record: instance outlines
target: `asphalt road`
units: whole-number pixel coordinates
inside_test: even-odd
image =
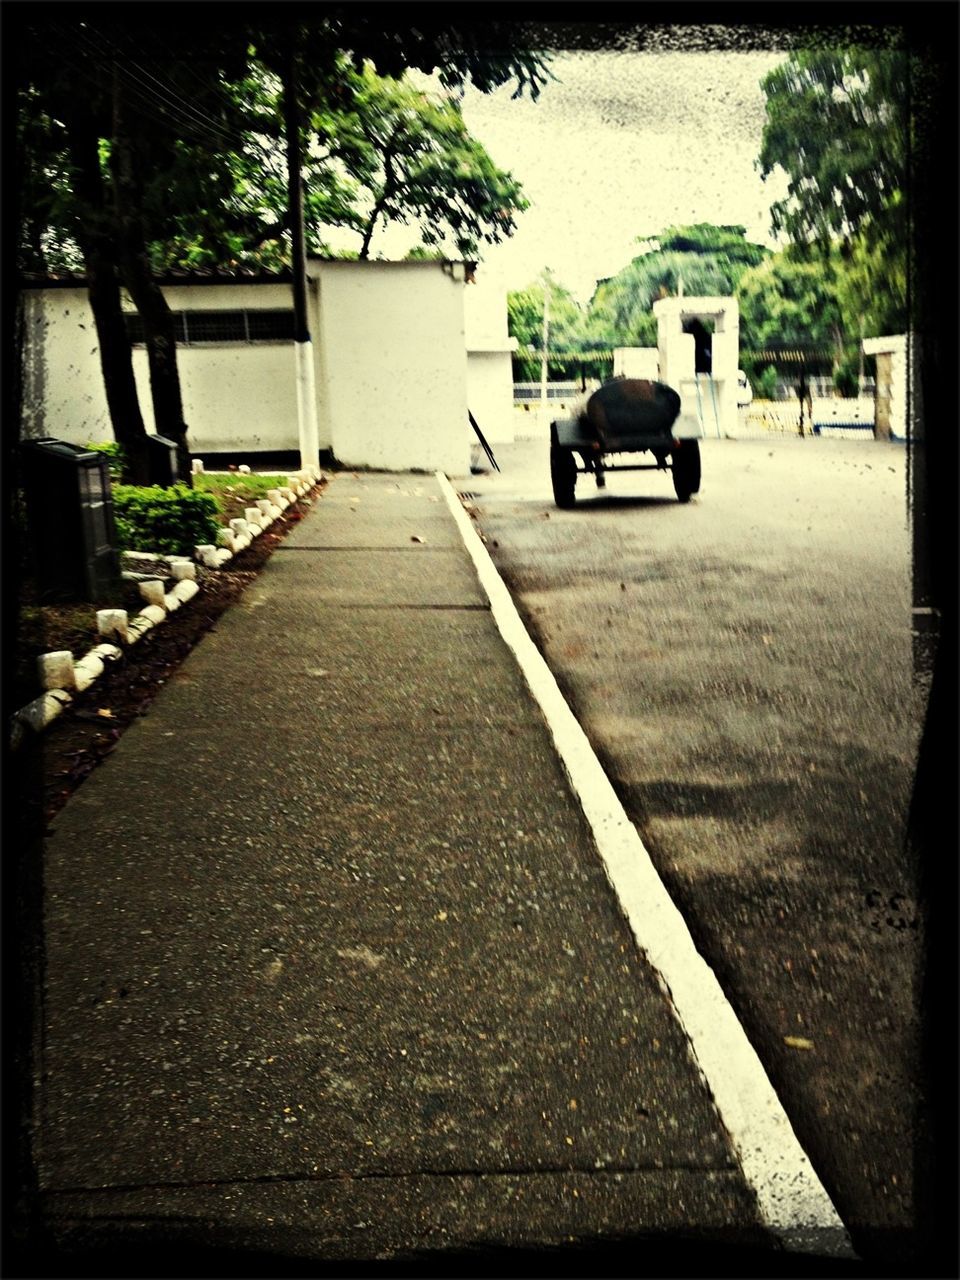
[[[669,473],[609,473],[605,491],[581,476],[574,510],[561,511],[552,503],[546,442],[526,441],[495,448],[501,472],[470,477],[470,503],[491,554],[694,935],[765,1065],[798,1136],[864,1257],[907,1266],[913,1250],[916,1113],[920,1091],[918,991],[922,934],[915,868],[905,850],[905,828],[924,709],[924,692],[913,679],[910,622],[910,539],[904,447],[875,441],[776,439],[704,442],[701,493],[685,506],[676,501]]]

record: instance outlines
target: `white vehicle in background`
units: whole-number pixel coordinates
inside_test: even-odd
[[[737,402],[738,408],[748,407],[751,403],[753,398],[752,388],[744,370],[737,370]]]

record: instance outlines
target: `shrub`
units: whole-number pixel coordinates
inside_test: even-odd
[[[126,460],[123,448],[119,443],[112,441],[107,442],[86,442],[84,448],[107,456],[110,475],[115,479],[121,479]]]
[[[836,370],[834,374],[834,387],[842,397],[856,397],[859,392],[859,364],[858,357],[854,356],[843,361]]]
[[[776,366],[768,365],[752,379],[755,395],[758,399],[773,400],[776,396],[776,389],[778,378]]]
[[[156,552],[163,554],[191,554],[195,545],[216,542],[221,504],[213,495],[199,492],[179,483],[171,487],[118,485],[113,487],[113,504],[119,544],[123,549]]]

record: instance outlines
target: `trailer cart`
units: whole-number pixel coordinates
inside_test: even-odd
[[[671,471],[677,499],[685,503],[699,490],[701,475],[699,443],[687,426],[678,424],[682,400],[674,389],[663,383],[647,380],[618,378],[604,384],[593,393],[574,417],[553,421],[550,430],[550,467],[554,497],[558,508],[573,507],[578,475],[592,472],[598,488],[604,488],[606,471],[647,470]],[[624,455],[650,452],[656,461],[649,463],[623,462]]]

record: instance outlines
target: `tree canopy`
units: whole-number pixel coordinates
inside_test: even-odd
[[[579,362],[569,362],[562,368],[561,353],[575,351],[586,355],[622,346],[656,346],[658,326],[651,307],[656,300],[682,291],[688,295],[723,296],[734,293],[742,277],[769,256],[769,249],[747,240],[744,226],[701,224],[670,227],[655,235],[639,237],[642,252],[615,275],[599,282],[587,308],[582,308],[561,284],[554,282],[551,289],[551,370],[555,373],[579,369]],[[515,362],[519,374],[533,378],[541,342],[544,302],[544,286],[538,281],[508,296],[510,334],[518,338],[521,347]]]
[[[404,192],[391,187],[386,156],[360,127],[349,165],[313,151],[305,217],[312,226],[349,225],[364,233],[378,217],[414,215],[423,222],[425,244],[441,244],[448,233],[457,249],[475,254],[480,242],[509,234],[523,201],[518,187],[467,134],[456,107],[403,99],[404,89],[374,76],[367,63],[396,78],[408,67],[438,72],[448,89],[471,81],[483,91],[509,82],[535,97],[550,74],[538,53],[517,47],[517,32],[507,23],[428,19],[411,28],[404,14],[375,24],[356,6],[275,11],[257,21],[236,13],[227,24],[206,9],[182,24],[170,21],[169,8],[144,4],[133,9],[55,10],[37,6],[17,22],[18,165],[21,171],[19,266],[28,269],[83,265],[90,287],[110,412],[117,438],[136,451],[144,434],[120,304],[120,285],[126,288],[144,322],[156,429],[179,442],[182,475],[190,477],[172,323],[154,272],[170,265],[234,264],[251,256],[277,260],[277,241],[288,228],[279,85],[291,65],[298,64],[305,116],[318,136],[320,121],[355,117],[361,126],[391,97],[395,128],[402,121],[420,148],[408,147]],[[356,203],[365,193],[373,203],[364,212]]]
[[[549,372],[554,377],[575,377],[579,371],[578,359],[565,361],[562,354],[582,352],[588,345],[584,330],[584,316],[579,305],[568,289],[545,270],[538,279],[523,289],[507,293],[509,335],[518,338],[519,347],[513,362],[518,380],[535,380],[540,378],[546,297],[549,290],[549,332],[548,336]]]
[[[765,247],[746,240],[746,227],[731,225],[719,226],[701,223],[688,226],[670,227],[656,235],[639,238],[643,252],[613,277],[599,282],[588,311],[588,326],[592,332],[602,331],[613,345],[656,345],[656,325],[651,306],[658,298],[675,295],[682,290],[686,295],[721,296],[733,293],[744,272],[761,261],[769,252]]]
[[[759,163],[764,179],[778,167],[788,176],[788,195],[771,206],[773,232],[784,231],[795,244],[817,244],[826,250],[835,237],[846,241],[863,232],[870,241],[882,238],[895,242],[906,234],[905,186],[908,143],[907,85],[908,57],[899,51],[851,48],[794,52],[761,82],[766,96],[766,117]]]
[[[350,102],[333,109],[322,106],[311,114],[312,145],[320,154],[309,155],[306,172],[308,189],[314,174],[343,172],[342,192],[349,197],[348,209],[339,224],[354,226],[360,234],[359,258],[368,257],[374,231],[386,222],[418,223],[423,247],[444,248],[463,257],[478,257],[481,243],[497,243],[515,231],[515,214],[528,207],[517,181],[496,166],[482,145],[469,135],[458,104],[453,98],[438,99],[396,79],[378,76],[369,64],[348,78]],[[316,235],[322,236],[321,220],[316,220]]]
[[[907,190],[907,170],[910,135],[908,103],[909,56],[902,51],[853,48],[795,52],[765,77],[766,119],[758,165],[764,179],[781,169],[788,179],[787,195],[771,207],[772,229],[832,267],[849,335],[901,332],[905,328],[910,247]]]

